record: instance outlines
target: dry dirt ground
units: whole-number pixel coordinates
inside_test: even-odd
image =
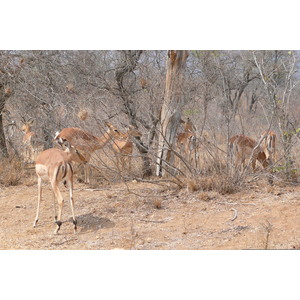
[[[300,186],[286,187],[253,184],[247,190],[228,195],[222,195],[216,192],[188,192],[186,188],[178,189],[158,186],[148,183],[141,183],[131,182],[101,186],[97,189],[75,182],[74,196],[75,200],[75,211],[78,221],[78,233],[74,234],[68,195],[68,191],[62,186],[61,187],[65,201],[62,216],[63,223],[59,234],[54,234],[55,229],[52,192],[49,185],[43,185],[43,200],[41,204],[39,221],[36,228],[32,227],[35,216],[37,201],[37,188],[36,184],[30,186],[22,185],[11,187],[0,187],[0,249],[87,249],[135,249],[146,250],[167,249],[171,250],[184,249],[298,249],[300,244]]]

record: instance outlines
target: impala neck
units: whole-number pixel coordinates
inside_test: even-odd
[[[25,127],[24,131],[25,133],[26,134],[30,132],[31,130],[31,128],[29,127]]]
[[[97,140],[99,144],[97,148],[99,147],[99,149],[105,146],[112,138],[111,134],[108,133],[108,131],[104,133],[103,136],[99,137],[97,137]]]

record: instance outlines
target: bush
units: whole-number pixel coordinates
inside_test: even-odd
[[[0,166],[0,184],[4,185],[5,186],[15,186],[21,183],[21,181],[24,176],[24,172],[21,161],[15,159],[10,161],[9,159],[5,158],[4,157],[1,161]]]

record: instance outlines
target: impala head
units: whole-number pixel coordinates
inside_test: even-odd
[[[109,122],[105,122],[105,124],[108,128],[108,129],[107,133],[112,137],[116,138],[121,137],[121,134],[117,128],[110,123]]]
[[[60,146],[62,146],[64,144],[64,140],[62,138],[58,138],[58,136],[60,132],[58,131],[56,131],[55,136],[53,140],[53,141],[57,141]]]
[[[66,147],[65,152],[70,153],[72,157],[72,160],[79,163],[86,163],[87,161],[85,157],[74,147],[69,143],[70,142],[65,141],[63,143]]]
[[[31,117],[27,122],[23,116],[21,120],[23,124],[23,126],[22,124],[21,130],[25,132],[26,133],[30,131],[31,131],[31,127],[33,126],[34,122],[34,121]]]

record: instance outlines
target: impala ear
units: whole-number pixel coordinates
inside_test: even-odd
[[[31,118],[27,121],[27,124],[32,125],[35,123],[35,120]]]
[[[104,122],[106,126],[110,128],[113,127],[112,124],[106,121]]]

